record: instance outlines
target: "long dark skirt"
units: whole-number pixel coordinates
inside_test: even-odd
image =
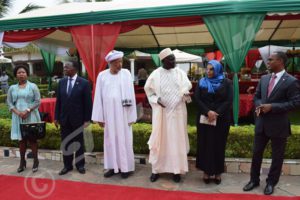
[[[225,150],[228,135],[230,126],[229,120],[223,120],[220,118],[217,122],[217,126],[213,126],[201,124],[197,123],[197,148],[196,167],[204,172],[209,175],[216,175],[220,174],[224,172]]]

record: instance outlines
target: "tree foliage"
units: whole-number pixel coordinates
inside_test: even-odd
[[[10,0],[0,0],[0,18],[4,16],[9,10],[12,4],[12,1]]]
[[[43,8],[45,7],[41,6],[31,3],[30,3],[20,12],[18,13],[22,14],[20,13],[25,13],[30,11],[42,8]]]

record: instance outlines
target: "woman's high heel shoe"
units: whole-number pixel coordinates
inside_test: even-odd
[[[38,171],[39,161],[38,160],[34,160],[33,167],[32,166],[32,171],[33,173]]]
[[[205,184],[209,184],[210,182],[210,178],[203,178],[203,180]]]
[[[222,181],[221,178],[215,178],[214,180],[215,184],[219,185],[221,182]]]
[[[20,165],[18,169],[17,170],[18,173],[23,172],[25,170],[26,166],[26,160],[22,161],[21,159],[20,164]]]
[[[210,182],[210,176],[206,174],[205,175],[204,173],[203,180],[205,184],[209,184]]]
[[[215,184],[219,185],[220,184],[222,180],[221,181],[221,176],[220,175],[216,175],[214,179]]]

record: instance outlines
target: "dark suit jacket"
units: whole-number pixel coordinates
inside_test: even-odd
[[[262,104],[272,104],[272,109],[269,113],[263,114],[256,118],[256,125],[255,130],[256,134],[261,134],[264,132],[267,136],[272,137],[288,137],[291,133],[290,127],[290,123],[288,117],[288,112],[294,109],[300,105],[300,95],[299,82],[297,79],[285,72],[273,89],[269,97],[267,97],[268,86],[271,78],[271,74],[266,75],[262,77],[257,87],[254,99],[254,102],[256,107]]]
[[[78,127],[91,120],[92,106],[91,90],[88,81],[78,76],[77,75],[77,79],[76,79],[69,98],[66,92],[67,90],[67,85],[68,79],[64,78],[59,81],[57,92],[57,96],[55,114],[55,120],[59,121],[59,122],[63,127],[68,121],[74,126],[78,126]]]

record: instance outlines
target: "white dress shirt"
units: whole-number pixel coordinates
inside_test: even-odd
[[[281,78],[285,72],[284,68],[283,70],[275,74],[276,76],[274,85],[272,89],[274,88]],[[272,77],[274,75],[274,73],[272,73]],[[271,81],[272,78],[269,80]]]

